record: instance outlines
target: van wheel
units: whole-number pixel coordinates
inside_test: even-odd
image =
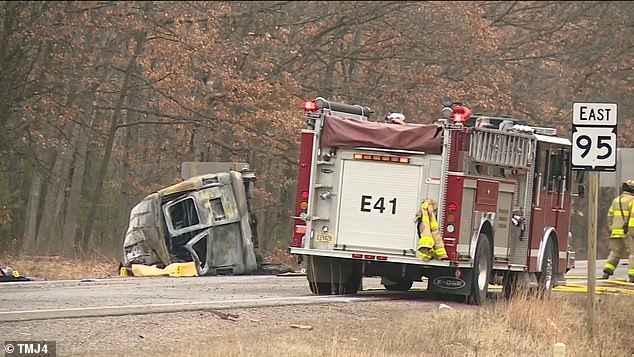
[[[476,250],[474,264],[473,275],[471,283],[471,294],[469,298],[470,303],[477,305],[481,305],[486,300],[488,292],[488,288],[490,280],[490,276],[492,265],[491,251],[488,237],[484,234],[480,234]]]

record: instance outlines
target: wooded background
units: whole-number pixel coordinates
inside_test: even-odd
[[[441,97],[447,96],[464,101],[477,113],[514,115],[536,125],[557,127],[562,135],[570,135],[572,102],[600,100],[619,103],[619,147],[633,147],[634,2],[417,2],[395,1],[351,2],[137,2],[129,1],[33,2],[1,1],[0,10],[0,254],[52,254],[78,258],[97,253],[118,258],[131,207],[149,193],[178,181],[182,161],[247,161],[257,173],[257,208],[261,245],[267,249],[289,245],[302,114],[301,99],[319,97],[372,107],[377,121],[390,111],[402,111],[410,122],[430,123],[439,117]],[[572,227],[577,252],[585,254],[586,202],[577,200]],[[602,194],[601,228],[612,191]],[[601,236],[600,255],[604,254],[608,244]]]

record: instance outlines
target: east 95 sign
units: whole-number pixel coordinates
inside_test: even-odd
[[[597,171],[616,171],[617,141],[617,103],[573,103],[572,158],[572,169],[576,170]]]

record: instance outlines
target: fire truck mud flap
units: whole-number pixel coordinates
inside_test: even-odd
[[[434,268],[429,270],[425,275],[429,280],[427,290],[432,293],[467,296],[471,294],[471,283],[473,280],[473,269],[460,270],[460,274],[456,274],[456,268]]]

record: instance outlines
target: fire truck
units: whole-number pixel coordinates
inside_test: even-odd
[[[314,294],[354,294],[359,291],[363,277],[381,277],[381,282],[388,291],[408,291],[415,281],[427,281],[427,290],[433,293],[462,295],[471,303],[480,305],[486,299],[490,284],[502,284],[507,298],[520,286],[545,292],[564,282],[564,273],[573,267],[575,255],[571,248],[570,217],[571,197],[583,194],[582,179],[576,178],[577,192],[571,192],[571,143],[568,138],[558,137],[555,129],[531,126],[524,121],[505,116],[474,115],[466,105],[445,98],[441,118],[432,124],[395,124],[369,120],[373,111],[365,106],[332,102],[320,97],[303,103],[306,128],[301,131],[300,157],[292,243],[288,250],[306,264],[309,287]],[[417,247],[419,236],[414,217],[422,202],[431,198],[437,202],[435,214],[448,259],[422,259]]]

